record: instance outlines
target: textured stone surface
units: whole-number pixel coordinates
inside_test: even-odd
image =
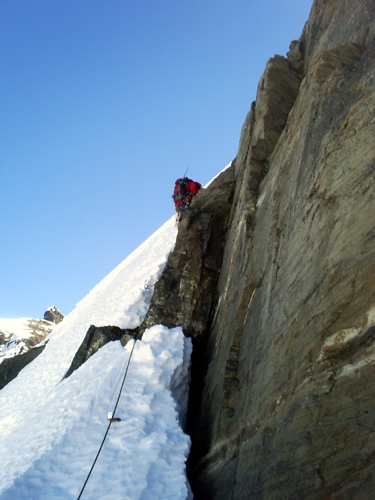
[[[176,244],[170,255],[166,266],[160,278],[156,284],[149,310],[140,328],[140,332],[155,324],[162,324],[169,327],[182,326],[186,335],[192,337],[194,355],[192,359],[191,375],[192,377],[189,404],[189,412],[194,417],[189,419],[188,431],[192,433],[197,421],[195,417],[201,397],[202,383],[206,369],[205,350],[210,326],[217,301],[217,297],[215,292],[221,268],[225,240],[232,203],[234,186],[234,163],[214,180],[207,189],[201,189],[186,212],[179,226]],[[192,454],[201,454],[200,445],[205,445],[200,437]]]
[[[120,340],[123,346],[131,339],[135,338],[138,333],[138,329],[122,329],[116,326],[108,326],[96,327],[95,325],[91,325],[86,334],[84,339],[81,344],[74,357],[70,367],[64,377],[67,378],[102,347],[109,342]]]
[[[64,314],[60,311],[53,305],[46,310],[44,314],[44,319],[48,321],[52,322],[56,324],[60,323],[64,318]]]
[[[169,326],[182,325],[186,334],[193,337],[193,376],[188,427],[193,442],[188,465],[189,477],[196,499],[322,499],[371,498],[375,489],[375,351],[374,344],[375,322],[375,152],[375,86],[374,1],[316,0],[299,40],[292,42],[287,58],[276,56],[268,62],[254,102],[243,126],[237,157],[230,170],[230,182],[211,185],[193,201],[191,217],[182,222],[175,247],[158,285],[144,326],[160,322]],[[220,206],[226,207],[216,220]]]
[[[208,190],[201,189],[186,212],[178,227],[178,237],[174,248],[170,255],[164,271],[156,284],[150,307],[143,323],[140,328],[141,332],[154,324],[161,323],[167,326],[182,326],[186,334],[197,341],[204,337],[212,314],[212,308],[216,300],[212,293],[215,289],[221,267],[225,237],[227,230],[234,185],[234,166],[232,165],[219,175],[211,184]]]
[[[192,443],[199,443],[200,459],[194,455],[190,476],[197,498],[369,498],[375,487],[375,460],[374,343],[375,306],[374,185],[375,177],[374,26],[368,22],[374,18],[375,2],[316,2],[300,40],[291,46],[291,67],[280,65],[270,77],[289,82],[291,72],[302,78],[288,115],[277,106],[272,83],[265,84],[269,69],[268,65],[243,130],[236,166],[236,190],[218,289],[219,300],[206,353],[209,362],[200,410],[196,415],[200,428],[195,427]],[[259,141],[275,145],[270,147],[261,143],[262,169],[255,148]],[[292,97],[292,85],[277,89]],[[264,113],[264,103],[273,108]],[[277,130],[271,128],[279,121]]]

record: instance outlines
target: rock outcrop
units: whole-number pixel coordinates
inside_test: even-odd
[[[234,167],[232,164],[211,183],[209,190],[201,189],[195,197],[187,213],[179,224],[178,237],[161,277],[156,285],[151,304],[144,320],[140,328],[141,333],[148,327],[158,322],[171,327],[176,324],[183,326],[185,333],[193,338],[196,342],[206,337],[206,331],[212,317],[213,307],[216,299],[211,292],[215,290],[221,268],[224,248],[225,236],[227,231],[234,187]]]
[[[375,153],[375,48],[374,37],[375,1],[315,0],[300,39],[292,43],[287,57],[275,56],[268,63],[259,84],[257,96],[243,126],[238,154],[231,167],[195,198],[181,224],[175,248],[157,285],[143,328],[159,322],[171,326],[181,325],[194,342],[191,399],[188,428],[193,440],[188,475],[196,498],[229,499],[371,498],[375,487],[375,401],[374,397],[375,261]]]
[[[5,358],[0,365],[0,391],[4,387],[16,377],[22,369],[34,360],[45,349],[45,345],[34,347],[33,348],[23,353],[11,358]]]
[[[60,323],[64,318],[64,314],[55,307],[57,306],[52,305],[45,311],[44,315],[44,319],[48,321],[52,322],[56,324]]]
[[[103,346],[112,341],[116,341],[120,340],[122,345],[125,346],[128,341],[137,337],[138,335],[138,329],[122,329],[116,326],[108,326],[96,327],[95,325],[91,325],[88,330],[83,341],[82,342],[73,359],[71,365],[65,375],[64,378],[68,377]]]

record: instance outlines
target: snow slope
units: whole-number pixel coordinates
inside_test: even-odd
[[[83,488],[81,499],[179,499],[188,498],[189,493],[185,475],[185,461],[189,451],[190,439],[182,430],[179,420],[186,409],[191,341],[183,336],[181,328],[168,329],[160,325],[146,331],[142,340],[136,342],[115,416],[121,418],[121,422],[112,423],[100,454],[85,487],[84,485],[108,427],[107,413],[114,409],[133,346],[133,340],[124,349],[119,342],[111,342],[102,348],[67,379],[62,380],[90,325],[102,326],[115,325],[125,329],[139,325],[147,310],[152,295],[153,285],[158,278],[175,241],[177,231],[172,217],[93,289],[61,323],[55,327],[43,352],[0,392],[0,499],[73,499],[78,497]],[[145,280],[150,288],[145,289]]]

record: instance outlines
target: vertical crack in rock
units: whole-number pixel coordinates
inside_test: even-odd
[[[204,378],[209,361],[206,357],[206,346],[210,333],[209,329],[217,306],[217,285],[220,274],[224,247],[233,197],[235,161],[224,171],[205,189],[201,189],[186,212],[179,226],[176,244],[170,255],[165,268],[155,287],[149,310],[140,328],[140,335],[148,327],[160,323],[169,327],[182,326],[185,334],[191,337],[193,342],[193,349],[187,430],[192,436],[196,435],[194,430],[199,420],[198,416]],[[194,462],[194,457],[205,453],[209,444],[204,437],[193,441],[189,460]]]
[[[339,2],[314,1],[311,14],[299,41],[293,42],[287,58],[276,56],[269,61],[259,84],[256,100],[246,118],[235,163],[235,188],[220,274],[216,290],[217,304],[211,318],[202,362],[203,386],[201,399],[196,402],[192,435],[192,453],[189,459],[189,477],[196,498],[349,498],[360,491],[365,499],[375,487],[374,383],[371,376],[375,362],[373,334],[375,297],[374,264],[375,162],[373,144],[375,125],[375,47],[374,2],[365,0],[359,5],[346,0]]]

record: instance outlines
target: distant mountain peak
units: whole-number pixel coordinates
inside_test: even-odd
[[[34,347],[44,340],[53,328],[50,321],[39,319],[28,318],[10,319],[4,319],[0,318],[0,363],[6,358],[12,358],[18,355],[26,352]]]
[[[52,322],[56,324],[60,323],[64,318],[64,314],[58,309],[57,309],[55,305],[51,305],[53,306],[48,307],[44,314],[44,320]]]

